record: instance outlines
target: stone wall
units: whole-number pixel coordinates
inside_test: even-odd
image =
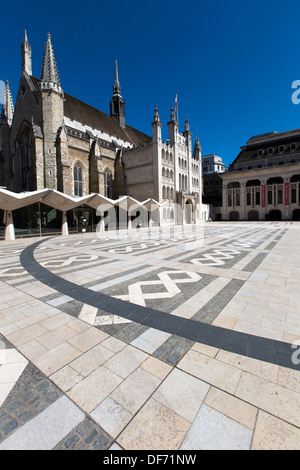
[[[21,175],[21,156],[18,150],[17,140],[22,138],[21,134],[24,127],[24,123],[31,126],[33,124],[40,127],[42,126],[42,117],[40,96],[34,91],[34,87],[29,77],[26,73],[23,73],[20,80],[13,121],[11,129],[10,142],[9,166],[12,170],[11,177],[10,189],[17,191],[23,191]],[[44,171],[40,160],[37,166],[33,163],[33,169],[35,177],[40,180],[39,187],[44,177]],[[34,158],[37,148],[36,144],[33,140],[31,152]],[[30,189],[33,190],[37,188],[37,184],[34,180],[33,185]],[[37,152],[41,152],[39,148]]]
[[[59,130],[63,123],[63,97],[54,91],[46,90],[42,92],[43,127],[44,143],[44,162],[45,182],[45,186],[49,188],[57,189],[57,159],[56,144]]]
[[[136,199],[142,201],[148,198],[157,198],[154,185],[153,164],[153,148],[150,144],[149,146],[141,147],[123,153],[123,160],[126,178],[126,187],[127,195]]]

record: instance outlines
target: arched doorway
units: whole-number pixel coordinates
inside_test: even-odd
[[[253,211],[249,211],[248,216],[248,220],[251,221],[255,221],[259,220],[259,212],[255,210],[251,210]]]
[[[282,220],[282,214],[280,210],[271,210],[269,214],[269,219],[267,220],[274,221],[278,221]]]
[[[188,199],[185,204],[185,208],[184,212],[185,218],[185,223],[188,224],[192,224],[193,222],[193,204],[191,200],[189,199]]]
[[[293,212],[293,221],[300,221],[300,209],[295,209]]]
[[[235,221],[239,220],[239,213],[236,211],[231,211],[230,214],[230,219],[231,221]]]

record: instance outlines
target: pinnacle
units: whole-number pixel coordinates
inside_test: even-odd
[[[51,41],[51,36],[48,31],[43,61],[41,77],[42,87],[44,89],[53,89],[59,92],[62,92],[57,66]]]
[[[14,106],[8,80],[6,80],[6,87],[5,87],[3,103],[2,110],[2,118],[6,120],[9,126],[11,125],[13,119],[14,111]]]

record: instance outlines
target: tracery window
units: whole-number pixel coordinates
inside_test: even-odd
[[[110,193],[111,179],[111,175],[107,172],[105,172],[104,175],[104,196],[106,197],[110,197]]]
[[[77,196],[81,197],[83,194],[83,183],[82,168],[80,164],[81,163],[76,163],[74,167],[74,195]]]

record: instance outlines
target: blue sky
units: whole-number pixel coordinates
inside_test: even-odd
[[[178,94],[179,130],[183,131],[186,115],[194,138],[199,137],[204,155],[214,153],[221,156],[226,165],[233,161],[240,149],[251,136],[272,131],[280,132],[300,127],[300,106],[292,103],[292,83],[300,78],[300,0],[252,0],[178,1],[163,0],[155,2],[133,0],[106,2],[77,1],[25,2],[19,0],[1,5],[1,55],[0,80],[9,80],[14,101],[17,95],[21,66],[20,45],[26,28],[32,49],[33,75],[39,77],[48,30],[51,35],[63,90],[108,114],[114,76],[114,60],[118,59],[120,84],[126,104],[126,123],[150,135],[152,131],[151,124],[156,103],[163,126],[163,138],[167,138],[167,124],[176,93]]]

